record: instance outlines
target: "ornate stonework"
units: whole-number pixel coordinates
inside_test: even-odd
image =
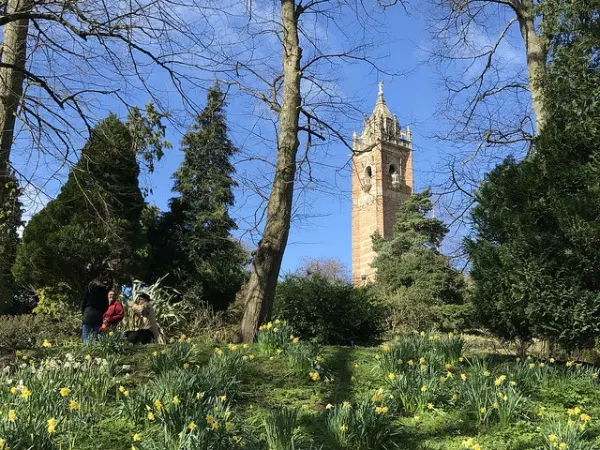
[[[362,134],[353,136],[352,181],[352,275],[354,285],[362,285],[374,279],[375,271],[370,265],[375,255],[372,249],[371,237],[376,230],[385,238],[392,237],[396,214],[402,202],[413,193],[412,149],[410,128],[402,129],[396,116],[392,115],[386,104],[383,93],[383,83],[380,83],[377,101],[374,110],[364,121]]]

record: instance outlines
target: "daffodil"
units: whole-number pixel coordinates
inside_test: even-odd
[[[137,433],[135,433],[132,438],[132,439],[134,442],[138,442],[142,440],[142,438],[141,434]]]
[[[69,406],[71,410],[77,410],[79,408],[79,404],[76,400],[72,399],[71,399],[69,403]]]
[[[197,427],[197,425],[193,422],[192,422],[187,425],[187,428],[191,431],[195,430]]]
[[[147,419],[150,421],[154,421],[155,419],[155,415],[151,411],[147,413]]]
[[[46,339],[45,338],[42,344],[42,347],[47,348],[51,348],[52,346],[52,344]]]
[[[173,400],[172,401],[173,405],[178,406],[180,404],[180,400],[179,400],[178,396],[174,396]]]
[[[225,427],[227,431],[229,431],[233,428],[233,424],[230,422],[226,422]]]

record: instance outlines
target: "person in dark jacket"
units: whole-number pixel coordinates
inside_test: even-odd
[[[124,311],[122,303],[118,299],[115,291],[111,289],[108,293],[108,308],[104,314],[102,324],[99,330],[99,333],[105,332],[111,328],[116,326],[121,322],[124,317]]]
[[[81,306],[82,316],[82,340],[84,345],[90,341],[95,339],[99,329],[103,322],[103,315],[108,308],[108,287],[99,279],[93,279],[86,288]]]

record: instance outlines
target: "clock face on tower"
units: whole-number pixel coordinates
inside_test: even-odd
[[[372,113],[364,121],[362,134],[353,137],[352,178],[352,263],[353,282],[357,285],[363,285],[374,280],[375,272],[370,265],[375,255],[372,248],[372,235],[377,232],[385,238],[392,236],[396,214],[401,204],[411,195],[413,190],[412,147],[410,127],[402,129],[396,116],[392,115],[386,104],[383,93],[383,83],[380,83],[377,101]]]

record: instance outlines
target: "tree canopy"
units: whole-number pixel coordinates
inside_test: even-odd
[[[30,220],[24,231],[22,244],[18,250],[13,273],[20,284],[38,288],[65,283],[75,292],[79,292],[92,277],[103,275],[122,282],[137,273],[146,248],[145,236],[141,231],[141,214],[144,207],[144,200],[138,185],[139,167],[131,134],[126,125],[112,114],[93,129],[89,140],[82,150],[79,161],[72,169],[58,196]]]
[[[422,192],[414,194],[403,203],[398,212],[393,235],[388,241],[377,234],[373,237],[373,247],[377,254],[371,266],[377,269],[375,287],[390,309],[391,330],[398,328],[421,329],[446,326],[442,323],[441,307],[463,303],[464,280],[461,273],[451,266],[448,258],[438,250],[448,229],[439,219],[429,216],[433,207],[429,188]]]
[[[473,262],[472,274],[476,283],[475,300],[479,314],[491,330],[503,337],[513,339],[548,338],[568,349],[591,347],[599,331],[600,303],[600,157],[597,144],[600,133],[600,60],[597,47],[600,37],[600,22],[597,14],[599,2],[574,2],[567,5],[557,1],[549,1],[544,6],[547,14],[555,14],[557,18],[550,47],[551,60],[544,84],[545,94],[549,107],[548,122],[537,139],[535,154],[521,162],[509,159],[489,174],[478,193],[478,205],[472,213],[478,235],[466,243]]]
[[[228,137],[225,110],[225,99],[220,87],[216,85],[208,91],[206,107],[196,118],[194,123],[183,137],[181,148],[185,155],[182,163],[174,175],[175,182],[173,190],[179,195],[170,200],[170,210],[159,218],[151,238],[156,243],[152,262],[154,275],[172,274],[171,283],[197,299],[205,301],[217,309],[224,309],[232,302],[245,277],[243,269],[247,256],[239,244],[230,234],[237,226],[229,214],[229,209],[234,203],[233,189],[235,185],[232,160],[237,150]]]

